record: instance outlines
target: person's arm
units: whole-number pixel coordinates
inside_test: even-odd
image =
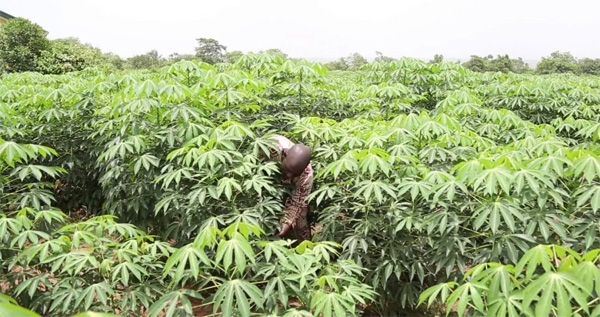
[[[299,177],[297,179],[294,184],[295,185],[290,197],[286,201],[284,209],[284,215],[280,222],[282,226],[281,231],[277,236],[285,236],[291,229],[295,227],[296,222],[308,206],[307,197],[311,193],[313,182],[313,172],[311,166],[309,165],[303,174]]]

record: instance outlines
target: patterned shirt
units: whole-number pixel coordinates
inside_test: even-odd
[[[312,190],[313,180],[313,170],[310,162],[301,175],[288,180],[284,180],[284,183],[293,185],[293,189],[290,197],[286,201],[284,209],[284,215],[280,222],[289,224],[295,228],[297,220],[301,217],[306,217],[308,203],[306,199]],[[271,138],[275,140],[279,151],[271,150],[271,160],[284,160],[287,150],[295,144],[282,135],[276,135]]]

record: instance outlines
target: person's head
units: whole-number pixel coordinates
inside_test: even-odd
[[[301,175],[310,162],[311,158],[311,152],[310,148],[302,144],[296,144],[287,150],[284,157],[282,161],[282,174],[286,179],[290,179]]]

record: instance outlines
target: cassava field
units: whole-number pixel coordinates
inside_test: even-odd
[[[64,75],[8,74],[0,78],[0,241],[2,291],[0,309],[3,316],[70,315],[88,311],[135,316],[179,316],[210,314],[221,316],[323,316],[441,314],[504,316],[600,315],[600,219],[600,78],[569,75],[543,76],[471,72],[454,63],[429,64],[414,59],[372,63],[355,72],[327,72],[321,64],[287,60],[267,54],[249,54],[234,64],[209,65],[185,60],[158,70],[108,73],[93,69]],[[276,239],[284,192],[277,163],[262,159],[274,144],[267,139],[275,132],[311,146],[316,177],[310,207],[315,230],[313,240],[292,248],[292,241]]]

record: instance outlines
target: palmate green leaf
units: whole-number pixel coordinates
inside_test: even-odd
[[[156,181],[158,183],[162,183],[161,189],[167,189],[173,181],[178,186],[182,179],[192,179],[192,174],[190,173],[194,170],[185,166],[184,168],[178,169],[164,174],[157,178]]]
[[[14,174],[18,175],[19,179],[22,181],[29,176],[34,176],[35,179],[39,181],[41,180],[43,175],[42,172],[49,176],[53,178],[57,177],[60,173],[61,175],[67,172],[62,168],[52,167],[40,165],[26,165],[24,166],[20,166],[15,169],[13,173]]]
[[[252,189],[260,196],[262,196],[263,190],[264,189],[265,191],[269,191],[274,188],[272,187],[270,179],[268,177],[261,175],[254,175],[249,179],[245,180],[243,184],[244,188],[244,190],[248,191],[248,190]]]
[[[235,237],[236,233],[239,233],[244,239],[248,240],[250,235],[250,234],[254,234],[257,238],[264,234],[264,232],[261,227],[257,224],[248,223],[243,221],[244,219],[240,217],[234,221],[227,227],[221,232],[225,234],[231,238]]]
[[[206,164],[213,170],[217,164],[232,164],[234,155],[236,155],[239,153],[232,151],[227,151],[216,149],[211,149],[211,150],[204,152],[200,154],[195,158],[194,163],[199,170],[205,168]]]
[[[51,237],[48,234],[42,231],[30,230],[26,230],[21,232],[11,240],[10,245],[12,247],[16,246],[21,249],[27,243],[35,245],[39,243],[40,239],[47,240]]]
[[[356,160],[352,151],[349,151],[340,158],[340,159],[330,163],[324,168],[319,171],[316,176],[317,178],[324,177],[328,175],[332,174],[335,180],[342,172],[348,172],[352,173],[358,171],[358,164]]]
[[[448,282],[444,283],[438,284],[428,288],[424,291],[420,293],[419,297],[418,306],[427,301],[428,303],[427,307],[429,308],[439,296],[442,302],[446,302],[448,298],[454,287],[455,287],[459,284],[455,282]]]
[[[91,246],[95,244],[95,242],[97,242],[99,238],[91,232],[82,230],[75,230],[72,235],[72,240],[71,244],[76,247],[80,247],[82,244],[82,240],[86,245]]]
[[[553,252],[550,246],[546,245],[539,245],[532,248],[523,255],[517,264],[515,268],[516,274],[520,274],[526,266],[526,278],[531,279],[537,268],[541,264],[545,272],[553,272],[553,267],[550,260],[553,260]]]
[[[179,316],[183,314],[189,316],[193,315],[193,309],[192,304],[188,297],[191,297],[199,299],[203,296],[199,293],[190,289],[183,289],[169,292],[162,296],[149,307],[148,314],[151,317],[163,316],[168,317]],[[184,310],[181,312],[177,313],[178,310]]]
[[[10,167],[14,167],[16,163],[26,162],[27,161],[35,156],[34,151],[23,145],[10,141],[4,141],[0,138],[0,162],[3,162]]]
[[[424,181],[419,181],[411,179],[404,180],[399,180],[400,185],[398,187],[398,196],[404,195],[406,192],[410,193],[411,199],[413,202],[418,198],[422,198],[428,200],[431,193],[431,189],[432,187],[431,183]]]
[[[80,306],[83,302],[83,310],[89,310],[93,303],[98,301],[104,305],[107,305],[108,299],[109,296],[113,296],[115,293],[111,286],[105,282],[95,283],[84,288],[81,293],[78,297],[75,303],[75,306]]]
[[[142,274],[144,277],[148,275],[148,273],[145,268],[138,264],[127,261],[123,261],[125,262],[120,263],[112,268],[112,281],[120,281],[123,285],[128,286],[130,278],[130,274],[136,277],[138,281],[142,281]]]
[[[490,299],[498,298],[502,296],[509,296],[512,292],[514,287],[513,282],[516,279],[514,275],[514,267],[511,265],[505,265],[498,263],[486,263],[473,267],[465,274],[465,278],[470,278],[474,281],[488,285],[488,290],[485,292]]]
[[[538,194],[540,193],[540,189],[544,189],[543,186],[544,185],[549,188],[554,187],[553,180],[541,171],[528,169],[522,169],[514,172],[513,175],[514,177],[513,182],[516,193],[521,194],[522,191],[525,185],[535,193]]]
[[[312,310],[314,311],[314,315],[319,316],[321,315],[325,317],[340,316],[347,316],[348,314],[352,315],[355,314],[355,305],[351,298],[349,298],[337,293],[331,292],[330,293],[319,290],[312,297],[310,305]]]
[[[194,240],[195,247],[202,249],[206,247],[212,249],[217,242],[217,235],[222,234],[216,225],[207,225],[202,228],[199,233]]]
[[[26,290],[30,298],[34,298],[35,294],[39,292],[42,289],[47,288],[53,286],[49,279],[50,275],[48,274],[42,274],[40,275],[34,276],[25,280],[20,281],[16,288],[14,288],[13,296],[18,296]]]
[[[594,290],[597,295],[600,291],[600,268],[593,262],[588,260],[584,260],[575,266],[571,272],[574,276],[579,277],[579,281],[585,285],[584,289],[589,290]]]
[[[249,126],[235,121],[227,121],[222,123],[220,127],[224,129],[224,134],[232,136],[241,139],[248,137],[253,139],[257,136],[255,134]]]
[[[288,255],[289,261],[288,263],[280,263],[283,267],[290,271],[291,274],[286,275],[285,279],[292,282],[297,283],[302,290],[308,283],[308,281],[312,280],[316,277],[316,273],[321,267],[317,265],[315,257],[308,257],[297,254],[292,253]],[[298,252],[302,254],[305,252]]]
[[[354,194],[355,197],[363,197],[367,201],[373,198],[379,203],[382,203],[384,199],[384,195],[388,197],[385,198],[392,198],[392,199],[396,197],[395,189],[392,185],[379,181],[365,180],[355,185],[357,188]]]
[[[200,273],[200,262],[208,266],[211,266],[211,261],[205,253],[204,250],[193,243],[191,243],[174,252],[168,259],[163,268],[163,278],[172,273],[173,273],[173,280],[176,284],[183,279],[187,268],[189,267],[189,274],[196,279],[197,279]],[[175,272],[170,271],[177,265]]]
[[[38,210],[42,208],[42,206],[51,206],[56,199],[51,191],[46,189],[40,188],[37,186],[40,184],[30,184],[33,186],[26,186],[28,187],[25,192],[21,194],[19,205],[20,208],[32,207]]]
[[[281,263],[288,264],[288,254],[292,251],[288,248],[290,243],[282,240],[277,241],[269,241],[264,243],[264,245],[260,244],[264,248],[265,259],[269,263],[273,254],[274,254]]]
[[[522,305],[522,301],[523,295],[520,293],[511,293],[510,295],[500,294],[497,296],[489,296],[488,309],[486,316],[491,317],[519,317],[524,315],[523,311],[525,311]]]
[[[217,250],[215,262],[223,265],[223,269],[227,271],[231,265],[233,260],[235,260],[236,273],[240,275],[244,273],[248,262],[254,263],[255,261],[254,252],[251,245],[241,234],[236,232],[231,239],[227,240],[223,239],[219,243]]]
[[[486,201],[477,209],[475,211],[472,216],[474,218],[473,225],[476,230],[480,229],[484,223],[488,223],[492,233],[496,234],[501,224],[505,224],[510,230],[512,232],[516,232],[515,217],[522,221],[525,221],[525,217],[520,210],[519,206],[510,200],[505,198],[505,199],[494,201]]]
[[[138,229],[135,225],[127,223],[114,223],[110,225],[106,229],[109,234],[117,233],[122,237],[126,238],[127,239],[139,237],[144,236],[145,234],[142,230]]]
[[[480,175],[483,170],[483,165],[478,159],[473,159],[473,160],[462,162],[456,165],[452,169],[452,171],[457,171],[457,179],[461,181],[471,183],[475,181]]]
[[[67,243],[61,239],[50,239],[52,240],[47,240],[40,243],[29,246],[20,253],[17,258],[21,259],[25,258],[26,263],[29,264],[34,258],[38,258],[42,262],[55,253],[60,251],[67,247]]]
[[[34,220],[37,222],[41,221],[42,219],[47,223],[45,224],[51,225],[53,222],[61,224],[64,223],[66,216],[64,213],[57,209],[42,209],[44,210],[39,210],[35,212]],[[0,236],[2,236],[1,233]]]
[[[474,190],[478,190],[484,187],[484,193],[488,195],[498,194],[501,189],[504,193],[509,194],[513,177],[510,171],[503,167],[494,167],[496,168],[487,169],[480,172],[473,183]]]
[[[391,164],[386,161],[386,157],[388,157],[388,155],[385,151],[378,149],[373,148],[368,151],[364,151],[356,155],[360,161],[359,165],[361,173],[367,174],[367,172],[372,176],[379,171],[383,172],[387,176],[390,172],[392,168]]]
[[[57,313],[62,311],[63,312],[67,312],[71,310],[76,300],[81,294],[81,287],[75,287],[67,282],[63,281],[63,283],[59,283],[53,290],[51,297],[52,301],[48,312],[53,312]]]
[[[484,284],[475,282],[468,282],[461,285],[454,290],[447,300],[446,313],[447,317],[451,313],[455,303],[458,301],[457,312],[459,316],[463,316],[468,304],[472,303],[473,305],[479,312],[484,313],[484,305],[482,293],[488,289]]]
[[[158,167],[160,162],[160,160],[156,157],[148,153],[141,156],[135,161],[134,168],[134,173],[137,174],[140,170],[142,166],[143,166],[146,171],[150,171],[150,166]]]
[[[221,315],[226,317],[234,315],[234,311],[242,316],[250,316],[251,312],[251,304],[259,308],[263,308],[263,293],[257,286],[247,281],[239,279],[230,280],[222,284],[217,290],[215,294],[215,301],[213,313],[217,313],[220,308]]]
[[[227,177],[222,177],[224,178],[219,179],[217,189],[217,196],[219,197],[224,193],[227,200],[231,200],[232,194],[233,196],[233,191],[234,189],[239,192],[243,191],[241,186],[236,179]]]
[[[358,302],[366,306],[367,301],[372,301],[377,293],[372,290],[371,287],[365,284],[359,285],[350,285],[345,287],[341,295],[346,298],[351,298],[354,303]]]
[[[321,261],[321,259],[325,259],[328,264],[331,260],[330,254],[336,257],[336,259],[340,255],[338,250],[342,247],[340,244],[334,242],[326,241],[320,241],[315,243],[310,251],[311,254],[314,254],[317,261]]]
[[[15,235],[19,233],[23,228],[23,223],[21,223],[18,219],[7,217],[5,213],[0,213],[0,237],[4,237],[8,234],[6,233],[11,233]]]
[[[265,306],[269,307],[269,302],[273,301],[277,304],[281,304],[285,308],[289,306],[289,297],[287,289],[289,283],[284,280],[282,276],[275,276],[270,279],[266,286],[264,290]]]
[[[148,254],[154,257],[159,257],[163,256],[168,257],[174,252],[175,248],[171,247],[170,243],[163,241],[154,241],[150,243],[142,243],[141,249],[144,254]]]
[[[592,289],[588,289],[586,284],[581,281],[580,278],[569,272],[547,272],[535,280],[523,290],[523,306],[528,307],[533,301],[537,301],[535,305],[535,316],[549,316],[552,309],[555,307],[557,316],[570,316],[572,312],[571,298],[574,299],[585,312],[589,313],[587,298],[591,295]]]
[[[444,196],[450,202],[454,201],[457,193],[458,188],[464,194],[469,193],[468,189],[464,183],[460,181],[456,180],[448,180],[450,181],[441,182],[437,185],[434,186],[431,190],[431,192],[434,192],[433,201],[436,202],[440,200],[440,197]]]
[[[591,206],[593,211],[596,212],[600,209],[600,185],[595,185],[593,186],[587,186],[580,189],[574,194],[577,198],[577,207],[581,207],[589,203]]]
[[[341,189],[334,183],[329,183],[325,184],[322,184],[318,189],[313,191],[307,198],[308,201],[316,201],[316,206],[320,205],[322,201],[326,198],[333,199],[337,194],[341,194]]]
[[[142,82],[138,82],[133,85],[133,95],[139,98],[142,97],[149,97],[157,95],[159,92],[159,88],[157,84],[152,80],[149,79]]]
[[[600,173],[600,159],[595,155],[590,154],[579,159],[575,160],[574,165],[572,169],[575,176],[578,177],[582,176],[586,179],[588,183],[599,177]]]

